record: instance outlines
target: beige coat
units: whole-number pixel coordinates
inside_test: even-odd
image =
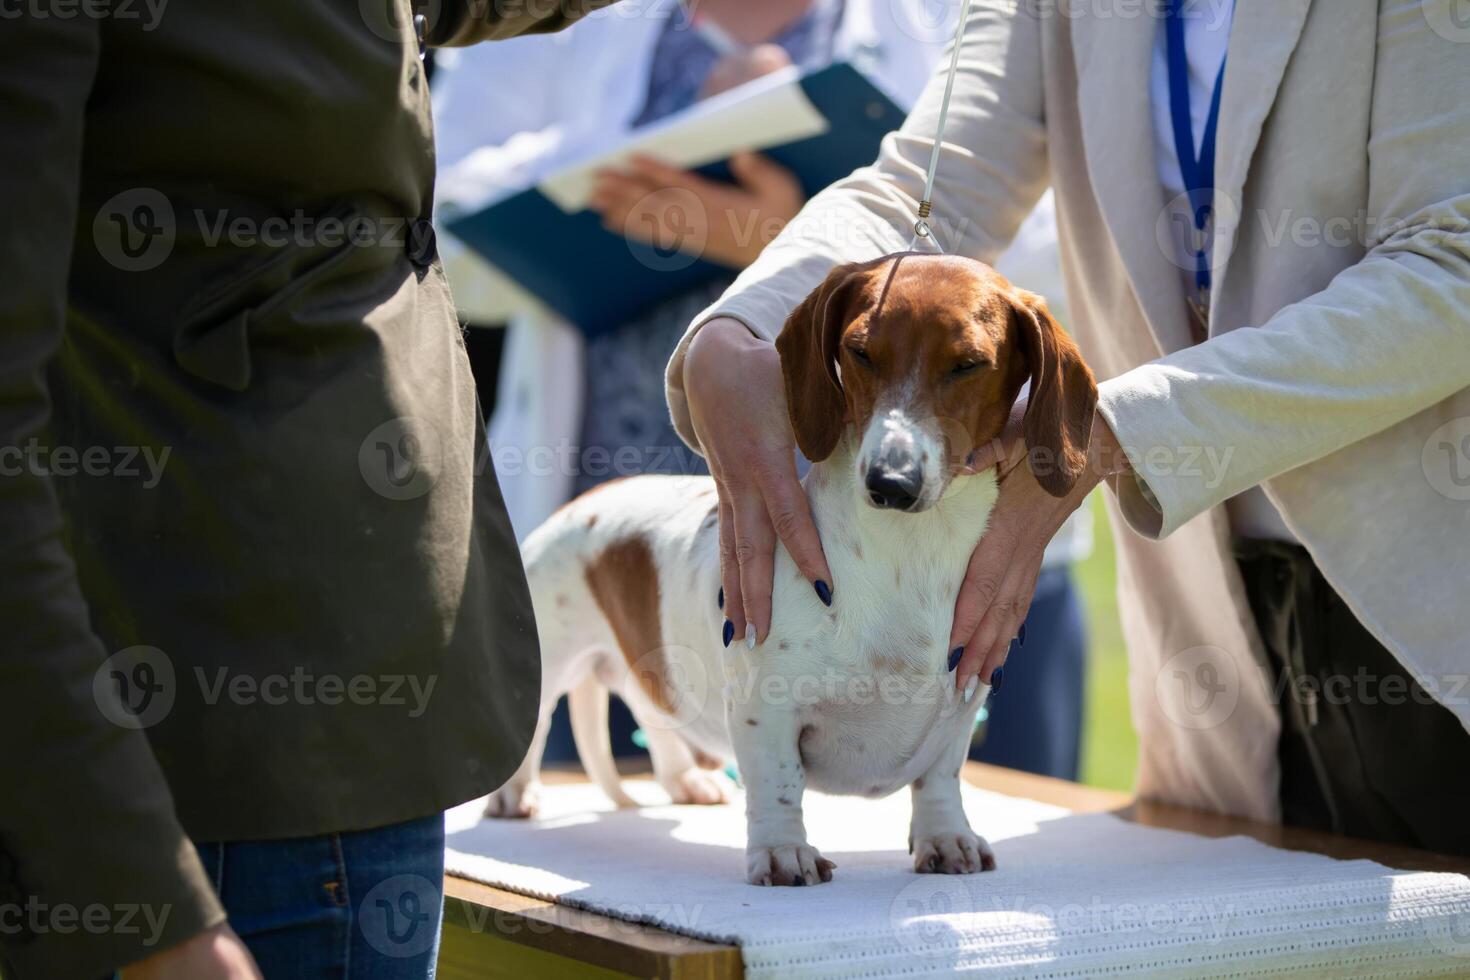
[[[1120,605],[1131,658],[1131,697],[1141,748],[1137,789],[1143,795],[1264,819],[1277,819],[1278,694],[1263,679],[1261,647],[1231,552],[1224,500],[1260,483],[1353,611],[1462,722],[1470,721],[1470,486],[1470,50],[1470,28],[1452,17],[1451,0],[1239,0],[1235,15],[1221,110],[1211,337],[1193,347],[1181,271],[1169,258],[1167,205],[1156,175],[1148,69],[1158,21],[1148,3],[1006,3],[977,0],[964,44],[934,200],[941,240],[949,250],[992,261],[1048,184],[1055,189],[1073,331],[1103,383],[1100,406],[1162,508],[1155,511],[1133,483],[1108,499],[1119,530]],[[690,331],[715,314],[733,315],[766,338],[834,263],[906,248],[944,81],[936,78],[902,130],[886,139],[879,161],[818,196]],[[669,365],[667,397],[682,435],[693,442],[681,378],[686,338]],[[1403,696],[1368,679],[1348,697]]]

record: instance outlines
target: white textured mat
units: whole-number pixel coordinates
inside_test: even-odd
[[[658,806],[616,813],[593,786],[547,786],[539,819],[531,821],[480,821],[478,802],[450,811],[447,868],[463,877],[701,938],[740,944],[748,977],[907,977],[972,972],[995,976],[1074,978],[1125,974],[1178,977],[1318,976],[1347,977],[1470,976],[1470,879],[1458,875],[1398,872],[1368,861],[1343,861],[1271,848],[1249,838],[1210,839],[1135,825],[1107,815],[1072,816],[1057,808],[965,787],[970,822],[996,847],[999,870],[971,876],[914,875],[905,852],[909,809],[907,793],[876,801],[806,794],[809,840],[839,866],[832,883],[806,888],[760,888],[743,883],[743,803],[720,807]],[[634,782],[629,788],[639,799],[660,799],[657,788]]]

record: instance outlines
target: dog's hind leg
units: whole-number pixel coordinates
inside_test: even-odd
[[[484,817],[497,818],[527,818],[535,815],[539,806],[541,785],[539,779],[540,766],[550,725],[551,712],[555,705],[554,698],[551,703],[542,705],[536,729],[526,755],[521,764],[508,781],[489,795],[484,812]]]
[[[595,668],[568,694],[569,715],[577,752],[586,771],[619,808],[634,807],[638,805],[623,788],[611,747],[608,726],[608,690],[603,686]]]
[[[600,650],[608,647],[613,638],[605,617],[601,615],[584,577],[581,550],[586,529],[569,521],[565,512],[546,521],[522,546],[541,650],[541,701],[537,726],[524,760],[509,780],[490,795],[484,812],[487,817],[527,817],[535,815],[540,799],[539,773],[553,710],[562,695],[570,691],[579,680],[595,685],[593,674]]]
[[[585,683],[597,683],[592,674],[597,656],[596,647],[605,640],[605,627],[598,616],[589,616],[580,622],[573,617],[570,599],[562,609],[565,594],[556,588],[561,583],[552,583],[552,588],[543,587],[536,599],[537,624],[542,654],[541,702],[536,729],[522,763],[508,781],[490,795],[485,810],[486,817],[519,818],[534,816],[539,805],[541,789],[539,774],[553,711],[562,694],[568,692],[579,678],[586,677]],[[533,586],[538,584],[534,575]]]
[[[714,805],[728,802],[731,797],[731,784],[724,775],[700,766],[691,747],[677,731],[667,727],[668,720],[655,713],[651,705],[645,703],[642,707],[634,705],[632,709],[647,738],[648,746],[656,780],[676,804]]]

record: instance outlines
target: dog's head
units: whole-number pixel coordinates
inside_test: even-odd
[[[919,512],[939,501],[972,449],[1000,436],[1022,386],[1029,378],[1031,390],[1023,427],[1031,467],[1041,486],[1057,497],[1070,493],[1085,463],[1096,400],[1096,383],[1071,339],[1057,325],[1039,296],[1019,289],[984,264],[956,257],[906,253],[836,268],[791,314],[776,342],[781,359],[791,420],[799,448],[813,462],[830,456],[848,424],[858,432],[857,478],[873,507]]]

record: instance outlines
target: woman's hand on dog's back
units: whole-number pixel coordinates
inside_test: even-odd
[[[763,641],[769,631],[775,548],[778,537],[823,601],[831,603],[833,582],[795,465],[795,444],[788,417],[780,361],[775,347],[732,318],[717,318],[702,326],[692,342],[683,367],[691,420],[717,487],[719,498],[721,571],[727,638],[743,636],[750,645]]]

